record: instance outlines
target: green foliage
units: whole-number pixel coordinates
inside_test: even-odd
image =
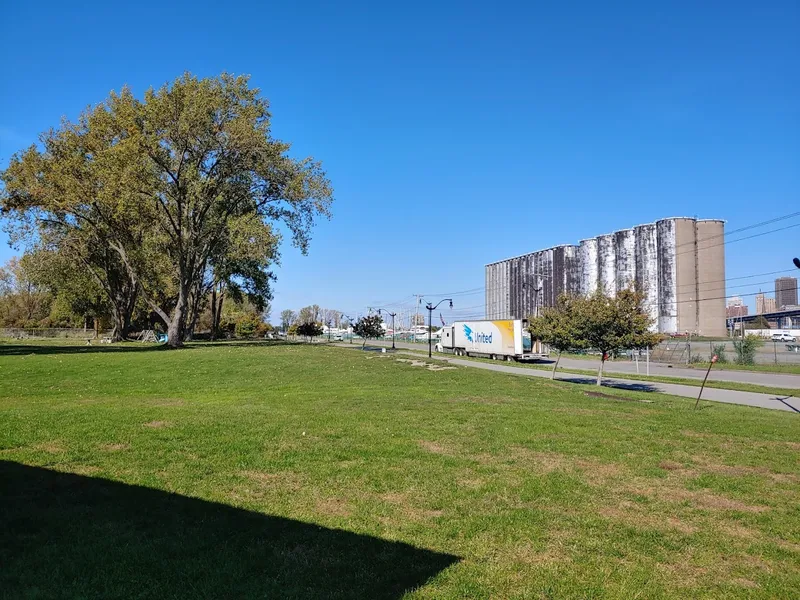
[[[246,315],[236,322],[235,327],[235,332],[238,337],[246,338],[250,338],[257,334],[260,322],[262,321],[253,315]]]
[[[718,363],[721,364],[727,363],[728,361],[726,354],[726,344],[722,343],[723,344],[717,344],[713,345],[712,356],[715,355],[718,357]]]
[[[378,339],[384,335],[383,320],[380,314],[371,314],[363,317],[354,323],[353,328],[354,334],[363,338],[365,343],[367,339]]]
[[[279,236],[272,230],[275,223],[282,222],[301,251],[306,253],[315,218],[330,216],[332,188],[320,164],[309,158],[299,160],[288,156],[289,145],[272,137],[268,104],[246,78],[227,75],[202,79],[187,74],[156,90],[150,89],[138,100],[127,87],[84,112],[77,123],[66,122],[42,136],[42,151],[34,146],[14,156],[0,176],[4,185],[0,208],[24,230],[35,216],[55,225],[62,239],[78,239],[81,247],[90,251],[92,267],[106,272],[105,281],[120,280],[125,303],[139,294],[168,325],[170,346],[179,346],[191,330],[208,289],[209,272],[214,282],[227,285],[234,299],[245,298],[257,307],[270,298],[268,265],[276,259]]]
[[[754,320],[750,321],[744,322],[744,329],[748,330],[771,329],[771,325],[763,315],[758,315]]]
[[[555,307],[544,307],[539,316],[529,319],[529,330],[533,339],[537,339],[559,352],[570,350],[578,350],[586,348],[586,341],[581,336],[577,311],[580,304],[580,300],[566,295],[562,295],[558,299]]]
[[[741,339],[735,339],[733,343],[736,356],[734,362],[740,365],[751,365],[755,364],[755,356],[758,348],[764,346],[764,340],[758,336],[754,335],[748,335]]]
[[[322,327],[319,323],[313,322],[305,322],[307,323],[302,323],[297,326],[297,334],[306,337],[313,339],[315,337],[322,335],[323,331]]]
[[[659,335],[650,331],[652,319],[642,308],[643,297],[641,293],[629,290],[621,290],[612,299],[599,291],[590,297],[575,299],[572,312],[576,321],[576,337],[581,340],[587,348],[593,348],[601,351],[601,361],[597,381],[598,385],[602,383],[603,363],[611,354],[627,348],[651,348],[658,344],[661,339]]]

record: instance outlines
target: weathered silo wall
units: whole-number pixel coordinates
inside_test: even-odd
[[[614,235],[616,270],[616,290],[619,291],[633,288],[635,281],[635,269],[636,265],[635,252],[635,238],[633,229],[618,230]]]
[[[581,264],[579,258],[579,247],[574,245],[563,246],[564,258],[564,286],[563,290],[567,295],[576,296],[581,294]]]
[[[616,256],[614,234],[606,234],[597,237],[598,267],[599,279],[598,286],[607,296],[614,296],[616,292]]]
[[[722,221],[697,221],[691,218],[670,218],[582,241],[579,246],[559,246],[486,265],[486,316],[493,319],[530,317],[539,308],[554,305],[561,293],[588,295],[599,289],[612,297],[620,290],[634,286],[643,293],[645,308],[655,322],[654,329],[664,333],[690,331],[705,335],[720,335],[725,333],[724,281],[725,277],[723,236],[725,227]]]
[[[676,264],[675,219],[665,219],[657,222],[658,264],[658,287],[659,309],[658,315],[659,332],[666,333],[676,333],[678,328],[676,273]]]
[[[698,335],[711,336],[723,336],[727,334],[726,328],[725,299],[726,294],[725,283],[724,240],[724,221],[718,220],[698,220],[696,224],[697,230],[696,234],[698,251],[697,261],[698,267],[698,284],[697,295],[699,307],[699,324]]]
[[[678,320],[676,329],[680,332],[696,332],[699,327],[699,306],[697,302],[697,276],[698,262],[696,238],[696,220],[691,218],[682,217],[673,219],[675,226],[675,250],[676,286],[677,294],[676,299]]]
[[[594,294],[597,291],[599,282],[598,259],[598,243],[596,238],[581,240],[579,244],[579,256],[581,272],[581,279],[580,286],[582,295],[587,296]]]
[[[635,286],[644,296],[644,306],[653,323],[651,329],[658,332],[659,303],[658,288],[658,255],[657,232],[656,224],[647,224],[634,227],[636,267],[635,272]]]

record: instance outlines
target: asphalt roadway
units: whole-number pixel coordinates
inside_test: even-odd
[[[780,396],[707,387],[703,390],[702,400],[719,402],[800,413],[800,388],[797,397]],[[660,393],[696,399],[699,392],[699,387],[679,384],[630,380],[613,377],[604,377],[603,385],[607,387],[627,390]],[[449,355],[434,352],[433,359],[460,366],[476,368],[522,376],[550,378],[550,371],[515,366],[503,363],[480,362],[460,359]],[[595,377],[560,372],[556,374],[556,380],[582,384],[595,384]],[[659,365],[664,372],[656,372],[651,362],[651,375],[663,375],[675,377],[689,377],[683,372],[689,372],[692,378],[698,378],[697,372],[689,369],[669,369]],[[778,384],[772,379],[755,381],[744,379],[727,379],[727,381],[735,381],[785,387],[800,387],[800,383],[796,382],[792,385],[784,383]],[[559,366],[584,369],[591,368],[592,362],[577,359],[569,360],[569,365],[565,364],[566,359],[562,359]],[[419,344],[396,343],[397,348],[404,350],[423,350]],[[780,374],[735,372],[729,371],[725,374],[769,375],[800,378],[800,376],[787,376]],[[610,363],[605,373],[614,372],[613,368],[620,366],[620,363]],[[391,346],[391,342],[385,343],[372,341],[369,346]],[[358,348],[358,344],[336,344],[341,347]]]

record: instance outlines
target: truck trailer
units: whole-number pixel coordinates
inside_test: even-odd
[[[472,356],[511,361],[530,361],[542,359],[549,355],[539,341],[533,343],[527,329],[527,320],[512,320],[455,321],[452,325],[442,327],[440,331],[441,337],[436,346],[437,351],[463,356]]]

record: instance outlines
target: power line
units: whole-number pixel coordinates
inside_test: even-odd
[[[701,241],[707,241],[753,229],[798,216],[800,216],[800,211],[796,212],[746,226],[727,232],[706,238]],[[694,245],[696,242],[686,242],[676,246],[676,248],[688,245]],[[744,240],[749,238],[740,238]]]

